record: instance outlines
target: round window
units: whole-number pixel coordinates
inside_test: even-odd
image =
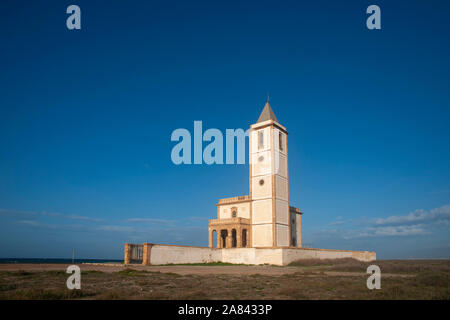
[[[264,184],[264,180],[262,178],[259,182],[260,185],[263,185]]]
[[[257,159],[261,162],[264,160],[264,156],[261,156]]]

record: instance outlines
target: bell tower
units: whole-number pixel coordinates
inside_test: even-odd
[[[249,154],[250,160],[250,184],[252,236],[252,247],[289,247],[291,240],[291,236],[288,177],[288,164],[287,133],[286,128],[279,123],[270,105],[268,99],[257,122],[250,126],[250,150]]]

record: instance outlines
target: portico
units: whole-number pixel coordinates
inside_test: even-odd
[[[217,248],[238,248],[249,247],[251,230],[251,224],[249,219],[238,217],[233,218],[225,219],[214,219],[210,220],[209,227],[209,247],[213,248],[214,237],[218,238],[217,239]]]

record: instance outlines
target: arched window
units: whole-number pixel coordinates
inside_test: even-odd
[[[231,210],[232,214],[232,218],[236,218],[237,216],[237,208],[236,207],[232,207]]]
[[[258,149],[262,149],[264,146],[264,133],[262,130],[258,132]]]
[[[237,240],[236,233],[236,229],[232,229],[232,247],[235,247],[233,248],[237,247]]]
[[[279,132],[279,150],[282,151],[283,151],[283,143],[282,134],[283,133]]]

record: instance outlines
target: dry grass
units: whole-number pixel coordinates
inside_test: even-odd
[[[291,263],[290,266],[307,267],[320,267],[327,270],[332,271],[357,272],[365,272],[368,266],[374,264],[380,267],[382,273],[391,273],[414,274],[429,272],[439,272],[450,273],[450,260],[380,260],[373,262],[363,262],[350,258],[345,258],[343,259],[326,259],[322,260],[316,259],[311,259],[299,260]]]
[[[69,290],[64,286],[68,276],[64,271],[32,272],[17,271],[0,273],[0,299],[206,299],[446,299],[450,299],[450,261],[437,260],[421,261],[378,261],[374,263],[380,266],[382,273],[391,273],[395,276],[382,278],[381,290],[368,290],[366,286],[367,275],[365,272],[368,264],[349,259],[320,261],[316,260],[304,260],[291,264],[298,268],[298,272],[276,276],[253,274],[240,275],[210,274],[182,275],[172,273],[150,272],[130,268],[112,273],[105,273],[97,271],[82,271],[82,290]],[[354,272],[345,276],[329,275],[329,271],[343,273]],[[396,274],[410,274],[408,277],[394,275]]]

